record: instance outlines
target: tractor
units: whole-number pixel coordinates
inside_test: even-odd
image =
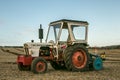
[[[83,21],[73,20],[62,19],[62,20],[55,21],[50,23],[49,26],[45,42],[42,42],[43,36],[43,30],[41,25],[40,24],[39,34],[40,42],[34,42],[32,39],[32,42],[28,42],[23,45],[25,54],[23,55],[19,55],[17,58],[17,63],[19,70],[23,71],[30,70],[34,73],[38,74],[39,73],[44,73],[46,72],[48,67],[48,63],[50,63],[52,67],[56,70],[65,69],[69,71],[85,71],[93,69],[97,70],[101,70],[103,66],[102,64],[102,60],[99,56],[95,55],[92,54],[88,52],[88,42],[87,44],[88,36],[88,23],[87,21]]]

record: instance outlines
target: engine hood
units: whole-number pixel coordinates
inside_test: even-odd
[[[28,43],[24,43],[24,47],[27,48],[38,48],[42,46],[53,46],[53,44],[51,43],[45,43],[33,42],[26,42]]]

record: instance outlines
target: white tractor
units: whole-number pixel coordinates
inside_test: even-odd
[[[55,21],[50,23],[49,26],[47,36],[45,42],[46,43],[42,43],[43,35],[43,30],[40,26],[39,33],[39,37],[41,42],[29,42],[24,44],[24,48],[26,55],[19,55],[17,59],[18,66],[19,70],[30,70],[35,73],[43,73],[47,71],[47,62],[49,61],[52,67],[57,70],[62,69],[66,69],[72,71],[85,71],[90,69],[101,70],[102,68],[102,61],[100,57],[96,55],[93,55],[89,53],[87,48],[86,48],[88,45],[87,41],[88,39],[88,22],[84,21],[70,20],[63,19],[61,20]]]

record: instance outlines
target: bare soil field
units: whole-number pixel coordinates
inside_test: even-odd
[[[3,49],[0,49],[0,80],[120,80],[120,50],[116,49],[110,50],[101,49],[103,50],[98,50],[98,53],[101,53],[105,51],[106,52],[106,56],[107,60],[105,62],[104,60],[103,66],[104,66],[103,70],[99,71],[94,71],[78,72],[72,72],[64,70],[55,70],[51,67],[49,63],[48,64],[48,68],[47,73],[41,74],[35,74],[29,71],[19,71],[17,67],[16,61],[17,57],[17,55],[10,53],[11,52],[13,52],[20,54],[23,54],[23,49],[21,48],[4,48],[4,52]],[[93,50],[88,50],[92,53],[94,53]],[[8,50],[10,51],[10,52],[5,52]]]

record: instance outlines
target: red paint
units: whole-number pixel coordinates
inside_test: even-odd
[[[38,62],[36,65],[36,71],[41,72],[43,72],[45,69],[45,63],[43,62]]]
[[[86,65],[87,61],[87,57],[84,51],[80,49],[76,51],[75,51],[72,57],[72,61],[73,65],[77,68],[82,68]]]
[[[17,59],[17,62],[18,64],[21,63],[24,65],[31,65],[31,63],[33,59],[33,57],[32,56],[20,55],[19,55]]]

